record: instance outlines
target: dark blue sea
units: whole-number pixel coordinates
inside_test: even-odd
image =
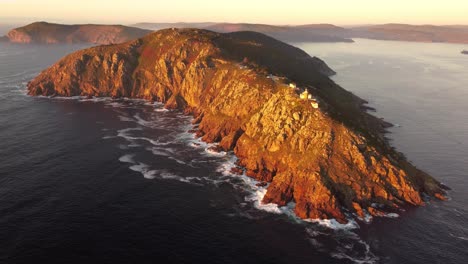
[[[67,53],[86,47],[77,45],[40,46],[0,44],[0,263],[318,263],[466,263],[468,255],[468,57],[460,54],[462,47],[458,45],[430,44],[359,40],[350,44],[323,44],[301,43],[295,44],[311,54],[320,56],[339,73],[333,80],[369,101],[371,106],[377,109],[376,115],[396,124],[388,135],[394,145],[415,164],[452,188],[448,202],[431,201],[426,206],[401,212],[398,217],[373,218],[369,223],[357,222],[343,226],[331,221],[303,221],[296,218],[289,208],[259,203],[266,190],[247,177],[228,173],[236,160],[232,153],[217,153],[209,151],[210,146],[196,139],[187,131],[193,128],[190,117],[179,112],[164,110],[161,105],[138,100],[102,98],[96,99],[31,97],[26,95],[26,83]]]

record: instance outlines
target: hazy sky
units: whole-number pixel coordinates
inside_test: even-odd
[[[243,22],[277,24],[331,23],[340,25],[353,24],[388,23],[392,22],[422,24],[468,24],[468,0],[322,0],[318,1],[310,0],[228,0],[224,1],[204,0],[0,0],[0,22],[25,22],[41,20],[70,23],[118,23],[149,22],[173,22],[186,21]]]

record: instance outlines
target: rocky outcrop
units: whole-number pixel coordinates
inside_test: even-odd
[[[169,108],[177,108],[194,115],[198,128],[197,135],[207,142],[217,142],[226,150],[233,150],[249,176],[270,183],[263,202],[284,205],[290,202],[296,202],[295,211],[300,218],[334,218],[344,223],[350,213],[363,217],[366,212],[376,216],[407,205],[423,205],[422,193],[444,199],[443,186],[431,177],[408,163],[403,156],[390,147],[382,134],[387,124],[361,110],[365,101],[339,87],[324,74],[324,63],[298,49],[258,33],[246,32],[222,34],[201,30],[186,29],[182,30],[163,30],[124,44],[95,47],[70,54],[41,74],[28,84],[29,95],[62,96],[99,96],[130,97],[161,101]],[[298,98],[298,91],[287,86],[291,81],[308,90],[318,102],[319,108],[312,107],[311,101]]]
[[[150,33],[152,31],[118,25],[68,25],[54,24],[43,22],[36,22],[23,27],[14,29],[8,32],[7,37],[10,42],[17,43],[55,44],[58,43],[90,43],[103,44],[122,43],[127,41],[136,39]]]

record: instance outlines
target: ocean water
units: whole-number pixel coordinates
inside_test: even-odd
[[[468,59],[451,50],[459,49],[458,45],[420,44],[359,40],[353,44],[296,44],[310,53],[322,58],[339,73],[334,80],[369,101],[378,110],[375,114],[400,125],[391,129],[392,143],[412,161],[452,188],[449,202],[431,202],[427,206],[402,212],[399,217],[375,218],[368,223],[358,222],[343,226],[331,221],[308,222],[297,219],[288,207],[279,208],[272,204],[264,205],[259,202],[265,190],[248,177],[232,175],[228,172],[236,160],[232,153],[214,153],[187,131],[192,128],[191,117],[176,111],[167,111],[160,105],[138,100],[28,97],[25,93],[26,82],[64,55],[85,46],[27,46],[0,43],[0,263],[463,263],[468,258],[467,199],[467,157],[468,129],[466,104]]]

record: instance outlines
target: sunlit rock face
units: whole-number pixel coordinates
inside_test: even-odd
[[[194,115],[198,127],[197,135],[207,142],[218,142],[223,149],[233,151],[239,159],[238,165],[245,169],[247,175],[261,181],[270,183],[263,202],[284,205],[295,201],[295,213],[302,218],[336,219],[345,223],[351,214],[362,217],[366,214],[381,215],[407,205],[421,205],[423,193],[443,199],[445,193],[442,186],[430,176],[411,165],[385,141],[382,133],[388,124],[362,111],[365,101],[346,91],[326,77],[334,73],[323,61],[309,56],[301,50],[258,33],[248,32],[221,34],[209,31],[189,29],[181,30],[171,29],[159,31],[129,43],[96,47],[72,53],[43,72],[28,85],[29,95],[62,96],[104,96],[141,98],[165,103],[166,107],[179,109]],[[306,89],[311,94],[301,99],[299,94]]]

